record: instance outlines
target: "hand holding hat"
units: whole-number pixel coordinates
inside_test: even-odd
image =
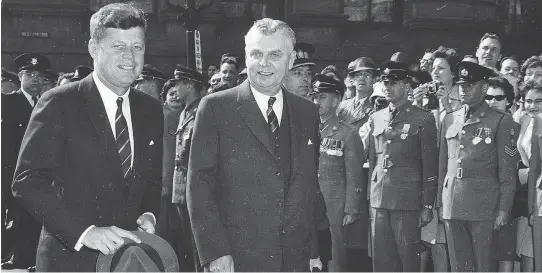
[[[129,231],[119,228],[115,226],[110,226],[108,227],[91,227],[82,239],[82,244],[87,247],[91,249],[97,250],[106,255],[114,252],[123,245],[126,241],[122,238],[127,238],[138,243],[142,242],[138,237]]]

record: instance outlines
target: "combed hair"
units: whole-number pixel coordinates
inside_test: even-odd
[[[530,80],[522,83],[519,87],[519,95],[523,100],[529,91],[534,90],[538,93],[542,93],[542,82],[538,81]]]
[[[488,86],[488,87],[499,88],[503,90],[505,95],[508,102],[507,107],[511,106],[513,102],[515,97],[514,88],[510,82],[506,79],[502,77],[491,77],[487,80]]]
[[[92,16],[90,20],[90,37],[96,41],[100,41],[104,38],[106,29],[109,28],[113,28],[127,30],[136,27],[142,27],[146,33],[147,23],[143,11],[131,4],[119,3],[113,3],[103,7],[95,13]]]
[[[456,49],[444,47],[445,46],[440,46],[438,49],[433,52],[433,57],[434,59],[438,58],[442,58],[446,59],[449,65],[454,76],[457,75],[457,69],[456,65],[460,60],[457,53]]]
[[[502,65],[504,62],[504,61],[508,60],[512,60],[516,62],[518,65],[519,67],[519,62],[517,58],[514,56],[509,56],[502,58],[502,60],[500,62],[500,67],[502,67]]]
[[[245,45],[247,42],[247,38],[252,32],[257,31],[262,34],[266,36],[272,35],[278,31],[282,31],[285,37],[290,41],[292,49],[296,43],[295,33],[289,25],[282,21],[269,18],[264,18],[254,22],[253,26],[249,30],[245,36]]]
[[[525,76],[526,71],[529,67],[530,68],[542,67],[542,57],[540,56],[533,56],[529,58],[522,64],[521,69],[521,75],[524,76]]]
[[[66,73],[60,74],[57,80],[56,85],[58,86],[61,82],[63,79],[67,79],[71,81],[71,77],[72,79],[75,74],[74,72],[73,72],[70,72]]]
[[[499,36],[497,34],[493,33],[485,33],[480,40],[479,43],[480,44],[486,39],[488,38],[497,40],[499,43],[500,44],[501,44],[501,40]]]

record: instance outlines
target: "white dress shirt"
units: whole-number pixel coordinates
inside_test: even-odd
[[[117,109],[117,105],[116,101],[119,96],[112,91],[101,82],[93,71],[92,75],[105,108],[112,131],[114,137],[116,136],[115,125],[115,117]],[[134,138],[131,115],[129,99],[130,88],[122,97],[123,98],[122,107],[122,111],[127,123],[132,154],[131,161],[131,165],[133,168],[134,156],[135,158],[134,143]],[[82,240],[91,228],[95,227],[95,225],[91,225],[85,230],[79,238],[74,248],[75,250],[79,251],[83,245],[82,244]],[[147,212],[143,214],[150,214],[154,220],[154,224],[156,224],[156,219],[153,213]]]
[[[21,90],[23,94],[32,107],[36,106],[35,105],[34,100],[33,102],[32,96],[28,93],[21,87]],[[38,98],[39,98],[39,96],[35,96]]]
[[[259,92],[251,86],[251,92],[252,92],[257,103],[266,121],[267,122],[268,122],[267,111],[268,107],[268,103],[270,96],[264,94]],[[282,89],[274,96],[276,100],[273,105],[273,108],[272,106],[274,112],[277,117],[279,126],[280,126],[282,115],[284,103],[283,94],[284,91]]]

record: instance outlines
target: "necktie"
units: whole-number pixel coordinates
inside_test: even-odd
[[[116,102],[117,102],[117,109],[115,117],[115,121],[116,141],[121,162],[121,167],[123,171],[124,178],[126,178],[131,166],[131,162],[132,154],[127,123],[122,111],[123,98],[119,97]]]
[[[38,99],[38,97],[36,96],[32,96],[32,99],[34,103],[33,107],[34,106],[35,107],[37,103]]]
[[[275,133],[277,130],[279,126],[278,121],[278,119],[272,107],[277,98],[274,97],[270,97],[268,103],[268,108],[266,112],[267,113],[268,121],[268,125],[271,131],[271,132]]]
[[[393,119],[397,116],[398,112],[398,110],[396,107],[391,113],[392,119]]]

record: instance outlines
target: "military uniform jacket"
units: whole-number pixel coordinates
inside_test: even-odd
[[[369,97],[359,100],[355,96],[354,98],[348,99],[341,102],[338,107],[337,112],[339,119],[342,123],[349,124],[357,128],[361,127],[362,125],[366,123],[369,118],[372,108]]]
[[[368,125],[370,129],[368,138],[369,162],[370,167],[369,174],[371,179],[370,200],[371,207],[395,210],[419,210],[424,205],[433,205],[437,188],[438,159],[436,126],[433,114],[407,103],[398,108],[398,112],[393,119],[389,106],[371,115]]]
[[[518,125],[513,121],[511,116],[489,107],[487,103],[483,102],[469,119],[465,121],[467,106],[446,115],[442,124],[440,134],[439,179],[439,191],[436,205],[443,208],[443,218],[448,219],[474,221],[487,221],[495,219],[498,209],[509,213],[512,205],[515,187],[516,165],[519,159],[519,154],[516,146],[518,131]]]
[[[175,170],[174,171],[173,180],[172,203],[186,204],[186,190],[187,182],[186,178],[187,174],[189,157],[196,112],[199,104],[199,99],[192,105],[182,111],[176,134]]]
[[[324,126],[321,132],[321,139],[318,177],[321,190],[327,205],[327,212],[330,224],[342,224],[342,220],[345,213],[354,214],[360,213],[362,198],[366,196],[365,190],[366,186],[366,179],[363,175],[363,171],[362,167],[364,160],[363,145],[354,128],[339,122],[338,117],[335,115],[324,123]]]

